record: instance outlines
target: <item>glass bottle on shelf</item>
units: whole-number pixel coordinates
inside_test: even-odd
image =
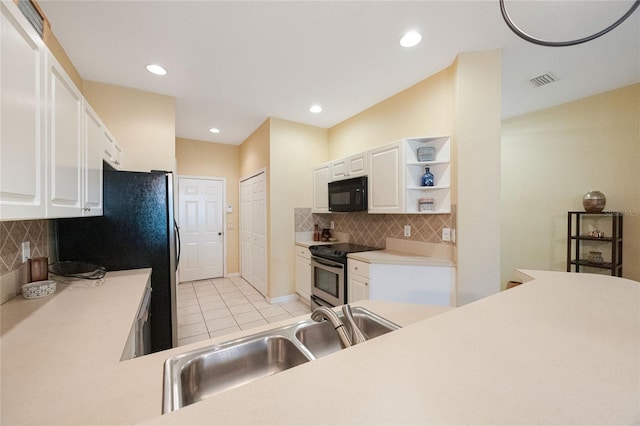
[[[434,186],[434,176],[430,171],[430,170],[429,166],[425,166],[425,174],[422,176],[421,183],[422,186]]]

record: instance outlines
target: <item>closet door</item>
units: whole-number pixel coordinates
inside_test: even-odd
[[[265,173],[263,172],[241,182],[241,204],[242,208],[241,219],[241,229],[242,247],[241,252],[242,276],[246,280],[266,297],[267,270],[266,197],[267,198]]]

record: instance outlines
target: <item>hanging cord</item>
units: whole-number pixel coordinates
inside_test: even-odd
[[[499,0],[501,12],[505,22],[510,29],[518,36],[527,41],[538,45],[550,47],[564,47],[571,46],[587,42],[597,38],[611,31],[627,19],[640,5],[640,0],[636,0],[627,12],[619,19],[611,25],[600,31],[592,35],[582,38],[574,40],[557,42],[544,40],[533,37],[529,35],[519,28],[511,19],[508,14],[503,0]]]

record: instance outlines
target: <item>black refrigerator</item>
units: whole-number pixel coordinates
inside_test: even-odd
[[[150,327],[151,353],[177,346],[176,301],[176,270],[179,260],[179,233],[174,217],[174,190],[172,173],[163,171],[141,172],[116,171],[105,163],[103,173],[104,188],[103,199],[103,216],[67,219],[56,219],[54,227],[58,261],[86,261],[105,267],[107,271],[147,268],[152,268],[151,280]]]

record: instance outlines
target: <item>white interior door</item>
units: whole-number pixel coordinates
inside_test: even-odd
[[[241,225],[242,243],[241,259],[242,265],[242,276],[266,297],[267,289],[267,266],[266,199],[266,181],[264,172],[241,182],[241,189],[242,221]]]
[[[179,178],[178,188],[179,192],[179,222],[181,242],[181,259],[179,269],[180,281],[190,281],[223,276],[224,272],[223,201],[223,180]]]

